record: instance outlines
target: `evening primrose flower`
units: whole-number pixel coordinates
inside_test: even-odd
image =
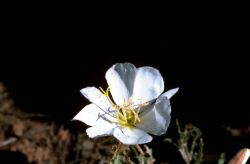
[[[83,108],[73,119],[81,121],[90,126],[86,131],[89,137],[93,138],[94,137],[108,136],[112,135],[124,144],[128,144],[132,145],[137,144],[142,144],[151,142],[152,138],[149,134],[158,135],[162,135],[167,131],[170,121],[171,108],[169,99],[178,91],[178,88],[172,89],[164,93],[164,82],[160,73],[157,69],[147,66],[136,68],[133,64],[127,63],[116,63],[106,73],[106,79],[109,87],[105,90],[101,88],[92,87],[88,87],[81,89],[81,93],[92,103]]]

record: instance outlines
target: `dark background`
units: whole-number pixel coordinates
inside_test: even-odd
[[[105,74],[107,69],[117,62],[130,62],[137,66],[151,66],[160,70],[165,81],[166,90],[180,86],[179,92],[172,99],[172,113],[173,119],[169,134],[174,130],[174,119],[178,118],[183,124],[192,123],[201,128],[204,134],[205,150],[209,152],[233,152],[247,145],[250,142],[231,139],[228,133],[224,131],[222,127],[227,126],[242,128],[248,127],[250,123],[249,95],[249,61],[247,57],[249,53],[249,34],[247,24],[242,17],[223,14],[218,16],[191,14],[175,15],[166,19],[169,25],[150,28],[138,28],[131,30],[104,30],[102,22],[94,27],[87,26],[89,23],[72,18],[54,16],[45,18],[41,15],[34,16],[26,15],[14,15],[6,20],[1,32],[2,38],[0,65],[0,80],[4,82],[19,107],[28,112],[44,113],[51,119],[63,124],[73,126],[70,121],[79,110],[89,103],[79,92],[81,88],[89,86],[99,86],[106,87]]]

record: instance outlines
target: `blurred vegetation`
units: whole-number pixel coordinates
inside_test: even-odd
[[[137,163],[145,164],[162,163],[152,156],[159,150],[153,150],[146,145],[122,145],[113,137],[105,137],[98,139],[89,139],[85,132],[73,131],[59,124],[47,119],[45,115],[36,113],[36,114],[24,112],[17,107],[4,86],[0,81],[0,163],[26,163],[49,164],[61,163],[62,164],[78,164],[97,163],[106,164],[113,163],[117,164],[128,163],[132,164]],[[186,164],[215,163],[222,164],[228,162],[224,153],[221,154],[212,159],[208,159],[208,155],[203,152],[204,147],[201,130],[197,127],[191,124],[186,124],[183,129],[177,119],[176,124],[177,133],[179,137],[173,139],[167,138],[163,141],[167,141],[175,146]],[[234,137],[243,137],[245,138],[249,136],[249,128],[243,129],[237,129],[226,127],[225,130],[229,132]],[[243,158],[247,149],[243,149],[230,160],[237,164],[233,161],[242,161]]]
[[[171,143],[177,148],[186,164],[195,163],[193,164],[198,164],[202,163],[203,157],[203,146],[204,146],[202,137],[202,133],[199,128],[190,124],[187,124],[184,129],[183,131],[182,131],[178,120],[176,118],[176,123],[179,136],[179,139],[173,141],[173,139],[167,138],[163,141],[167,141]]]

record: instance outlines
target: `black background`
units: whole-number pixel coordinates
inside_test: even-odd
[[[169,15],[159,23],[155,21],[152,28],[143,26],[138,28],[121,29],[117,28],[106,30],[104,21],[93,25],[93,20],[88,21],[84,18],[76,18],[60,14],[51,16],[26,14],[16,14],[6,18],[1,34],[2,45],[0,63],[0,80],[4,82],[19,107],[26,111],[44,113],[50,118],[66,125],[73,125],[70,121],[79,110],[89,103],[79,92],[81,88],[89,86],[99,86],[106,87],[105,74],[107,69],[117,62],[130,62],[137,66],[151,66],[159,69],[165,81],[165,90],[180,87],[179,92],[171,99],[173,120],[169,131],[174,128],[174,119],[178,118],[183,124],[192,123],[201,128],[204,133],[206,151],[220,152],[229,150],[233,151],[246,146],[249,142],[240,142],[228,139],[228,134],[223,131],[223,126],[228,126],[244,128],[250,125],[249,95],[249,61],[247,57],[249,53],[249,34],[247,24],[240,15],[228,14],[213,15],[196,13],[177,15]],[[162,27],[161,23],[166,24]]]

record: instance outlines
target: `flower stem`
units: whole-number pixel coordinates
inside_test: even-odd
[[[121,149],[123,144],[120,142],[119,142],[117,147],[112,158],[113,161],[117,156],[118,155],[119,155]]]
[[[141,154],[144,156],[145,154],[141,148],[140,145],[136,144],[138,145],[135,145],[136,148],[140,153]]]

